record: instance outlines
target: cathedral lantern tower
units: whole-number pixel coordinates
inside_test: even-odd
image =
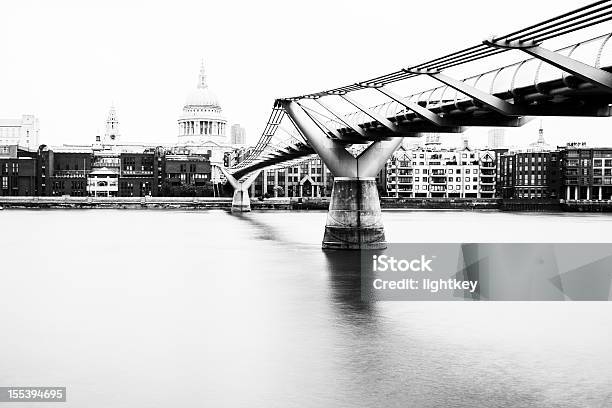
[[[202,62],[196,88],[188,94],[184,105],[182,114],[178,121],[179,128],[178,145],[187,146],[199,146],[206,145],[211,143],[220,146],[227,144],[226,128],[227,122],[223,115],[222,109],[217,97],[211,90],[208,85],[204,65]]]

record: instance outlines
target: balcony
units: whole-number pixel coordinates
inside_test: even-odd
[[[54,172],[53,177],[64,178],[85,178],[90,172],[90,170],[57,170],[55,171]]]
[[[124,176],[153,176],[154,172],[151,170],[121,170],[121,175]]]

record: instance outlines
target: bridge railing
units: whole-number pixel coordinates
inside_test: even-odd
[[[514,63],[463,79],[462,81],[478,89],[494,95],[511,95],[520,94],[520,90],[534,85],[536,89],[546,89],[546,84],[565,79],[570,75],[564,71],[536,58],[527,58]],[[612,70],[612,32],[555,50],[561,54],[593,66],[607,70]],[[428,109],[441,109],[445,106],[454,105],[473,100],[472,98],[446,85],[427,89],[404,97],[405,100],[417,103]],[[389,119],[408,113],[405,108],[395,101],[390,101],[370,107],[371,110]],[[357,125],[373,121],[370,117],[360,111],[354,111],[345,115],[345,120]],[[345,128],[336,121],[326,121],[324,125],[337,131]]]
[[[384,86],[419,76],[424,72],[437,72],[506,52],[513,48],[496,45],[528,42],[538,45],[545,41],[612,20],[612,0],[602,0],[493,39],[437,58],[364,81],[310,94],[286,98],[285,100],[301,101],[335,95],[341,96],[368,88]],[[466,78],[462,81],[474,89],[485,92],[505,101],[519,97],[522,89],[535,88],[536,97],[547,97],[546,91],[551,82],[568,81],[568,74],[539,59],[531,58]],[[476,100],[449,86],[443,85],[407,96],[402,100],[413,102],[436,113],[450,112],[465,104],[470,104],[479,110]],[[609,43],[611,35],[607,34],[558,50],[558,55],[564,55],[592,66],[609,70],[612,65],[612,47]],[[261,137],[246,159],[231,170],[242,171],[260,166],[271,154],[276,162],[283,157],[282,151],[271,151],[269,145],[285,115],[281,103],[277,100]],[[317,118],[329,132],[330,136],[345,134],[347,124],[354,129],[360,125],[376,122],[373,118],[360,110],[335,118],[326,118],[320,113]],[[402,115],[406,117],[418,115],[406,110],[397,100],[376,105],[370,109],[376,114],[392,121]],[[587,87],[594,85],[587,83]],[[287,159],[294,159],[288,155]],[[298,148],[305,147],[306,143]]]

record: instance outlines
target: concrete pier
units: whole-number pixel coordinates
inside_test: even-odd
[[[250,199],[248,190],[258,176],[261,170],[254,172],[247,178],[243,180],[238,180],[231,175],[226,169],[221,166],[218,166],[234,189],[231,210],[232,213],[239,212],[250,212],[251,210]]]
[[[283,101],[285,110],[293,122],[334,175],[334,185],[322,245],[323,249],[381,249],[386,248],[385,234],[381,214],[380,202],[375,181],[375,177],[390,156],[402,142],[403,136],[373,142],[356,157],[347,151],[344,144],[330,138],[296,101]]]
[[[382,221],[380,203],[375,178],[347,178],[339,177],[334,179],[332,195],[327,218],[322,246],[325,249],[384,249],[386,245],[384,227]]]
[[[251,211],[250,199],[248,189],[249,188],[243,189],[238,188],[234,190],[231,208],[231,212],[247,212]]]

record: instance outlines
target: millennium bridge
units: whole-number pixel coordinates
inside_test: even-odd
[[[262,169],[290,166],[318,155],[334,176],[333,188],[323,241],[323,249],[378,249],[386,246],[380,206],[375,177],[405,137],[418,137],[426,133],[460,133],[471,127],[518,127],[537,117],[547,116],[570,117],[608,117],[612,115],[612,32],[555,49],[550,49],[546,44],[587,32],[590,27],[608,24],[612,18],[612,1],[599,1],[507,34],[487,39],[478,44],[428,61],[360,82],[314,93],[276,99],[261,138],[243,161],[222,171],[234,189],[232,211],[250,211],[248,188]],[[461,79],[447,73],[452,68],[479,64],[512,52],[520,57],[517,62]],[[410,90],[414,79],[431,78],[440,86],[407,95],[398,89]],[[339,103],[351,108],[348,113],[339,108]],[[365,102],[374,98],[382,101],[374,105]]]

